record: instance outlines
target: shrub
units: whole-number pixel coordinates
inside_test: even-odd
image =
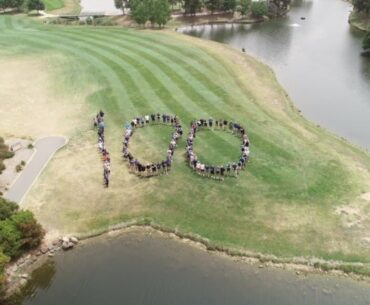
[[[261,17],[267,14],[268,10],[267,2],[263,1],[253,1],[251,7],[252,14],[256,17]]]
[[[17,173],[21,171],[23,168],[21,165],[22,164],[20,164],[16,165],[16,169],[15,167]]]
[[[40,245],[45,233],[40,224],[38,224],[31,211],[20,211],[12,216],[11,219],[15,225],[17,229],[21,234],[21,244],[22,250],[28,250],[36,247]]]
[[[22,236],[20,231],[17,228],[14,222],[9,218],[5,220],[0,222],[0,246],[5,255],[9,256],[10,257],[16,257],[20,255],[21,253],[21,244],[22,246],[21,240]]]
[[[27,149],[33,149],[34,147],[32,143],[29,143],[27,147],[29,148]]]
[[[2,296],[1,294],[2,292],[2,285],[4,284],[5,278],[4,272],[6,264],[10,261],[9,257],[4,254],[0,251],[0,300]]]
[[[20,166],[25,166],[26,164],[26,163],[23,159],[20,164],[22,165]]]
[[[11,202],[0,197],[0,221],[2,221],[6,219],[11,217],[18,209],[18,205],[16,203],[12,202]]]

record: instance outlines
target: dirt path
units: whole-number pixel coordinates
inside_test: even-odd
[[[48,137],[42,138],[36,141],[35,145],[36,151],[34,155],[21,174],[13,184],[5,195],[4,197],[7,199],[21,204],[23,199],[31,187],[56,151],[62,147],[67,143],[67,139],[65,137],[57,136]]]

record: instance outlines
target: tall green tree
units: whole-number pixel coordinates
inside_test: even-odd
[[[6,8],[10,8],[12,4],[11,5],[11,0],[0,0],[0,6],[4,11]]]
[[[13,8],[17,8],[19,11],[20,9],[24,3],[24,0],[11,0],[12,6]]]
[[[114,0],[115,7],[118,9],[121,9],[123,13],[126,8],[129,8],[129,4],[128,0]]]
[[[215,13],[213,12],[221,8],[221,0],[205,0],[205,2],[204,2],[206,7],[210,12],[211,10],[211,14]]]
[[[252,14],[256,17],[261,17],[267,14],[268,10],[267,2],[265,1],[252,1],[251,8]]]
[[[149,1],[151,0],[132,0],[130,4],[131,8],[131,14],[134,20],[140,25],[145,25],[145,24],[149,19],[149,12],[150,8],[149,7],[150,5]]]
[[[28,0],[27,3],[27,7],[29,11],[36,10],[38,12],[45,9],[45,6],[43,2],[41,1],[43,0]]]
[[[225,11],[230,11],[234,12],[236,8],[237,3],[236,0],[224,0],[222,5],[222,9]]]
[[[369,27],[365,36],[363,40],[362,46],[364,50],[370,50],[370,24]]]
[[[243,16],[247,15],[248,11],[249,13],[251,2],[251,0],[240,0],[240,4],[238,6],[238,10],[241,14]]]
[[[197,11],[198,11],[202,8],[202,4],[201,0],[184,0],[184,5],[185,15],[191,14],[189,15],[195,15]]]
[[[171,9],[168,0],[152,0],[152,1],[154,5],[153,11],[154,19],[153,17],[154,22],[158,24],[160,28],[161,27],[167,23],[170,20],[171,16]]]

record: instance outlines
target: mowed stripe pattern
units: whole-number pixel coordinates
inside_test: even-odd
[[[112,224],[137,218],[147,217],[161,224],[202,235],[214,241],[280,255],[311,255],[315,250],[328,256],[346,258],[339,245],[332,249],[331,240],[343,240],[343,231],[338,225],[338,217],[331,212],[333,202],[347,202],[356,197],[360,190],[366,190],[365,180],[353,174],[345,162],[354,151],[337,140],[323,133],[299,117],[285,101],[284,93],[277,85],[271,72],[264,67],[251,70],[255,78],[262,78],[268,82],[265,89],[257,80],[258,88],[253,88],[246,83],[236,63],[216,51],[174,33],[163,31],[143,31],[113,27],[64,26],[44,25],[26,18],[0,15],[0,59],[17,57],[52,58],[47,64],[53,67],[59,90],[66,94],[92,87],[94,92],[81,102],[88,105],[89,114],[80,113],[81,121],[86,121],[100,108],[107,112],[107,140],[113,156],[112,185],[108,192],[102,192],[98,179],[89,173],[69,182],[65,175],[53,177],[53,170],[59,163],[51,163],[51,169],[41,178],[42,182],[30,195],[30,200],[47,202],[37,213],[40,219],[61,229],[86,231],[105,228]],[[123,123],[138,115],[149,114],[154,112],[178,114],[186,127],[191,120],[203,117],[224,118],[237,121],[246,126],[251,139],[251,162],[238,179],[228,179],[221,183],[194,175],[187,167],[183,157],[183,142],[176,152],[174,168],[169,176],[162,176],[149,181],[139,180],[128,174],[120,155]],[[214,164],[221,160],[235,160],[239,153],[239,142],[229,135],[217,132],[203,132],[194,147],[202,159]],[[132,149],[143,157],[163,156],[168,144],[166,129],[145,128],[133,138]],[[88,143],[97,139],[82,124],[67,135],[71,140],[67,150],[82,139]],[[260,100],[263,94],[279,99],[279,107],[272,101]],[[54,189],[45,189],[47,178],[55,183]],[[343,244],[350,249],[353,245],[349,236]],[[311,222],[312,217],[321,217],[322,222]],[[62,206],[54,194],[61,194]],[[59,215],[52,220],[47,219],[51,215]],[[88,179],[89,183],[84,185],[82,179]],[[287,218],[285,225],[279,220]],[[295,223],[293,230],[288,223]],[[76,217],[80,221],[71,224]]]

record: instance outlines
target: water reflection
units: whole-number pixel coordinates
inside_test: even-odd
[[[23,287],[20,293],[14,295],[11,299],[7,301],[6,305],[21,305],[26,300],[38,299],[38,293],[41,293],[43,291],[47,291],[52,284],[52,280],[56,272],[56,262],[53,260],[48,260],[47,262],[33,272],[31,276],[31,280]]]
[[[314,1],[295,1],[292,6],[292,10],[286,18],[276,19],[264,24],[226,26],[222,25],[212,26],[202,26],[182,29],[184,33],[227,43],[240,49],[245,48],[247,52],[267,63],[276,71],[279,80],[287,90],[292,99],[309,119],[366,148],[370,148],[370,59],[361,56],[361,41],[363,36],[362,32],[350,28],[347,21],[351,4],[338,0]],[[305,20],[300,19],[305,16]]]
[[[162,305],[170,304],[185,305],[193,304],[228,305],[340,305],[369,305],[370,290],[368,285],[345,279],[315,275],[297,276],[294,272],[275,269],[263,269],[209,254],[193,247],[156,234],[132,232],[126,235],[110,239],[106,236],[99,238],[92,244],[55,257],[56,273],[53,281],[43,275],[34,277],[33,287],[37,287],[31,298],[29,293],[15,305],[100,305],[104,304],[115,305],[157,304]],[[50,268],[50,274],[54,276],[55,268]]]

